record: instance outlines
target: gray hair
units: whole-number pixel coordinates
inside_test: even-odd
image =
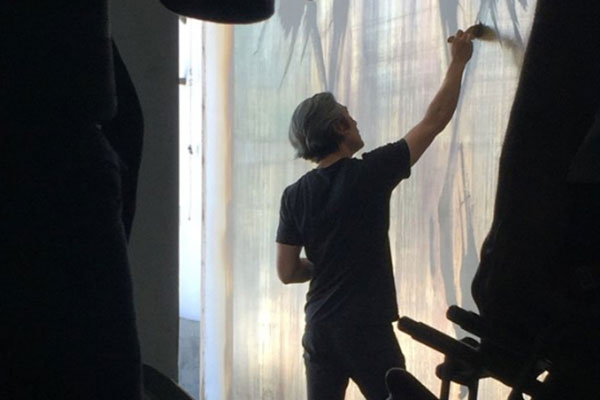
[[[317,162],[338,149],[343,137],[335,128],[335,123],[345,123],[346,121],[343,112],[343,106],[340,105],[332,94],[328,92],[322,92],[304,100],[298,105],[293,114],[290,125],[289,132],[289,139],[296,152],[296,156],[309,160]]]

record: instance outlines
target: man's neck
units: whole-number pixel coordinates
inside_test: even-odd
[[[353,153],[349,151],[344,147],[341,146],[339,150],[335,152],[330,154],[318,162],[318,168],[325,168],[330,166],[341,159],[346,158],[352,158]]]

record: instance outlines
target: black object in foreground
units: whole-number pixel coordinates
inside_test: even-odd
[[[161,0],[164,6],[176,13],[187,17],[221,23],[242,24],[258,22],[267,19],[273,15],[274,11],[274,0]]]
[[[523,393],[534,395],[540,392],[542,383],[534,379],[538,374],[549,367],[547,360],[540,356],[544,349],[537,349],[530,354],[522,354],[518,357],[519,350],[522,346],[511,348],[506,346],[505,338],[501,335],[499,341],[495,332],[489,331],[484,322],[478,315],[453,306],[448,313],[449,318],[464,328],[471,328],[472,332],[485,339],[487,344],[482,348],[476,340],[471,338],[465,338],[459,341],[434,328],[406,317],[402,317],[398,322],[398,329],[410,335],[414,339],[446,355],[444,364],[439,365],[436,371],[437,376],[442,380],[440,399],[444,400],[448,399],[450,382],[456,382],[469,387],[469,400],[477,399],[478,380],[484,377],[491,377],[513,388],[512,397]]]
[[[408,317],[401,317],[398,322],[398,328],[402,331],[408,334],[416,340],[438,351],[451,356],[465,360],[474,364],[482,364],[482,358],[480,354],[476,349],[469,345],[457,340],[442,332],[425,324],[415,321]]]
[[[387,400],[438,400],[438,398],[432,393],[420,382],[411,374],[405,370],[400,368],[392,368],[386,374],[386,384],[390,395]]]
[[[175,382],[154,368],[144,363],[143,368],[143,373],[144,395],[147,400],[194,400],[192,396],[191,396]]]

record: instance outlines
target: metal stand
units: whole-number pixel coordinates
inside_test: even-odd
[[[480,378],[489,377],[496,379],[513,388],[510,399],[522,399],[523,393],[533,396],[540,392],[542,383],[535,379],[538,374],[549,369],[551,364],[547,360],[540,356],[540,349],[526,350],[527,346],[521,345],[510,340],[508,335],[488,329],[481,319],[477,314],[463,310],[456,306],[451,306],[447,314],[448,319],[458,324],[465,330],[478,336],[491,344],[483,348],[477,340],[468,337],[459,341],[425,324],[413,320],[407,317],[400,318],[398,328],[416,340],[446,355],[443,363],[437,367],[436,374],[442,381],[440,391],[440,400],[448,400],[452,381],[468,387],[468,400],[476,400],[478,393],[478,383]]]

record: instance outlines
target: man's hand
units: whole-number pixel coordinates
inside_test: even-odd
[[[466,64],[470,59],[472,55],[473,51],[473,46],[472,41],[474,38],[474,31],[477,27],[477,24],[469,28],[464,33],[462,30],[458,30],[456,34],[448,38],[448,42],[451,43],[451,49],[452,61],[461,63]]]

